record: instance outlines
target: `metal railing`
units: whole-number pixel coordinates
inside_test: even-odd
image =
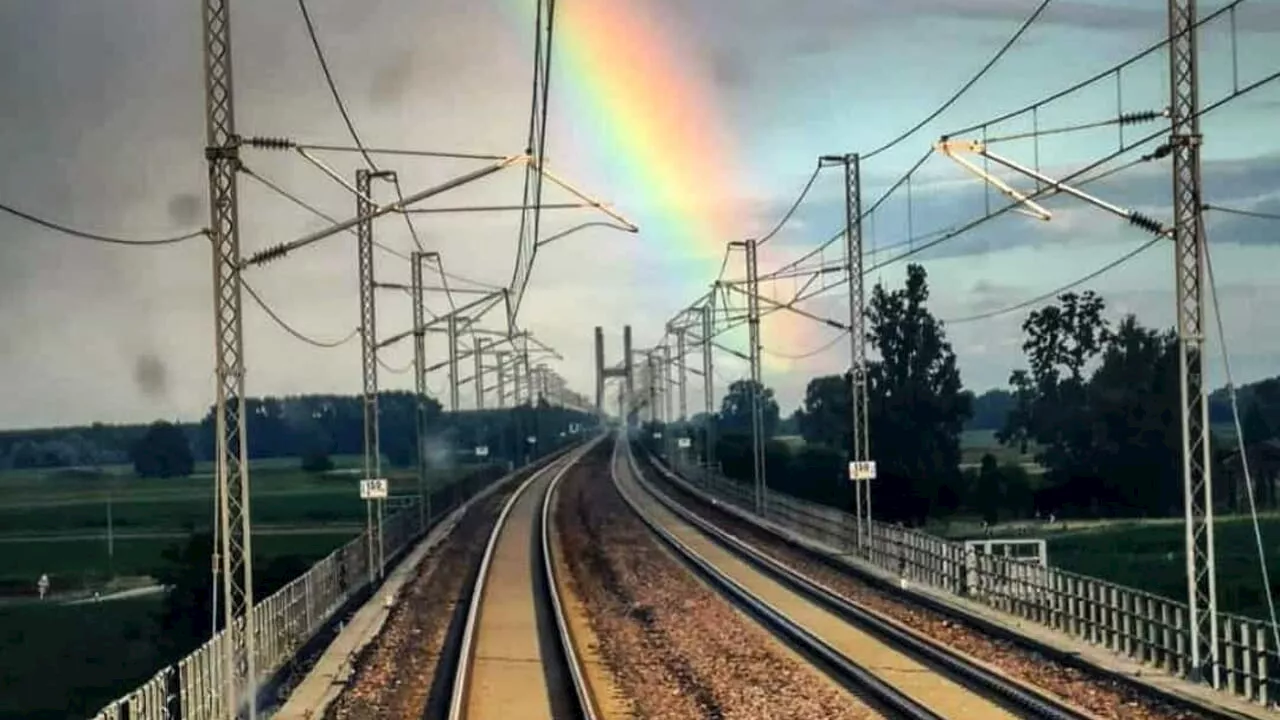
[[[947,540],[920,531],[873,521],[868,548],[857,550],[854,515],[768,489],[764,518],[809,540],[890,571],[913,583],[933,587],[1074,637],[1178,677],[1189,678],[1190,658],[1187,604],[1144,591],[1021,559],[966,550],[964,543]],[[1278,679],[1268,672],[1278,658],[1266,621],[1219,613],[1220,690],[1274,708]],[[693,489],[755,517],[753,489],[701,467],[679,466],[680,475]]]
[[[255,605],[257,690],[279,683],[280,676],[288,673],[298,654],[349,603],[372,588],[369,581],[369,546],[366,530],[312,566],[308,571]],[[231,715],[225,706],[222,644],[225,640],[226,630],[222,630],[181,660],[161,670],[139,688],[105,706],[92,720],[223,720]],[[500,469],[492,466],[430,494],[432,515],[422,527],[416,504],[389,516],[384,523],[384,544],[386,565],[391,565],[443,518],[506,474]]]

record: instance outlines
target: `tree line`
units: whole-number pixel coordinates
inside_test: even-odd
[[[1054,302],[1029,313],[1022,325],[1025,365],[1011,372],[1007,387],[977,396],[966,390],[943,323],[930,312],[927,272],[913,263],[901,288],[873,287],[866,311],[867,340],[876,358],[868,363],[871,456],[878,462],[874,509],[880,518],[915,523],[959,513],[979,514],[989,520],[1035,517],[1163,516],[1181,513],[1182,485],[1178,344],[1173,330],[1144,327],[1133,314],[1109,320],[1104,299],[1094,292],[1063,293]],[[758,387],[764,404],[767,483],[773,488],[844,508],[853,500],[846,468],[851,429],[849,374],[812,378],[793,420],[803,444],[776,437],[781,416],[771,388]],[[1276,506],[1275,479],[1280,469],[1280,377],[1240,389],[1245,435],[1259,499],[1264,506]],[[752,478],[750,435],[751,381],[732,382],[715,418],[694,417],[687,428],[673,429],[691,435],[698,453],[704,454],[707,424],[715,429],[715,454],[726,475],[746,482]],[[1210,395],[1209,417],[1215,428],[1209,454],[1220,508],[1238,510],[1244,491],[1234,434],[1218,426],[1233,417],[1225,390]],[[966,429],[994,430],[1004,462],[989,452],[972,467],[962,467],[961,436]]]
[[[0,432],[0,467],[17,468],[96,467],[109,464],[132,463],[140,476],[176,476],[190,474],[196,462],[213,460],[216,448],[214,407],[198,422],[157,421],[149,424],[121,425],[96,424],[86,427]],[[330,468],[330,456],[363,454],[363,397],[356,395],[305,395],[299,396],[247,398],[243,404],[250,459],[297,457],[306,469],[318,471]],[[437,400],[428,397],[424,403],[428,461],[455,462],[458,455],[474,455],[474,447],[487,446],[490,459],[519,461],[528,453],[529,438],[542,445],[575,424],[585,427],[596,424],[588,414],[549,405],[544,401],[511,408],[445,413]],[[393,391],[378,394],[381,454],[392,466],[410,467],[417,456],[416,400],[411,392]]]

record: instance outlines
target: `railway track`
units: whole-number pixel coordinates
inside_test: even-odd
[[[505,502],[486,544],[473,587],[454,666],[446,717],[450,720],[553,720],[569,719],[594,720],[599,715],[568,623],[552,552],[550,512],[557,487],[567,471],[603,439],[599,439],[567,454],[526,479]]]
[[[645,480],[624,438],[615,445],[612,479],[630,506],[667,546],[729,599],[815,663],[835,679],[888,717],[928,720],[952,718],[1050,718],[1057,720],[1080,720],[1094,716],[1028,686],[1012,681],[991,669],[856,606],[683,508]]]

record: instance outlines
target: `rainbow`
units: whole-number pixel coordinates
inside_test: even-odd
[[[747,154],[735,148],[732,123],[717,103],[717,92],[707,74],[707,62],[655,15],[655,0],[561,0],[557,2],[551,82],[551,115],[573,133],[575,148],[548,147],[549,160],[572,153],[578,165],[590,165],[610,198],[624,198],[622,211],[640,225],[642,241],[657,243],[697,287],[706,287],[719,271],[725,242],[742,237],[744,212],[740,160]],[[812,322],[778,313],[761,324],[766,346],[794,354],[818,344]],[[501,0],[519,13],[521,36],[529,36],[538,0]],[[791,361],[765,354],[766,368],[785,371]],[[737,252],[726,277],[743,277],[742,254]]]

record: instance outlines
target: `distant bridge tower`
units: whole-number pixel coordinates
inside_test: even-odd
[[[626,407],[629,407],[634,396],[634,387],[632,353],[632,334],[630,325],[625,325],[623,333],[623,360],[620,366],[606,367],[605,362],[604,337],[602,327],[596,326],[594,330],[595,344],[596,378],[596,413],[603,418],[604,412],[604,393],[606,380],[610,378],[621,378],[625,384]]]

